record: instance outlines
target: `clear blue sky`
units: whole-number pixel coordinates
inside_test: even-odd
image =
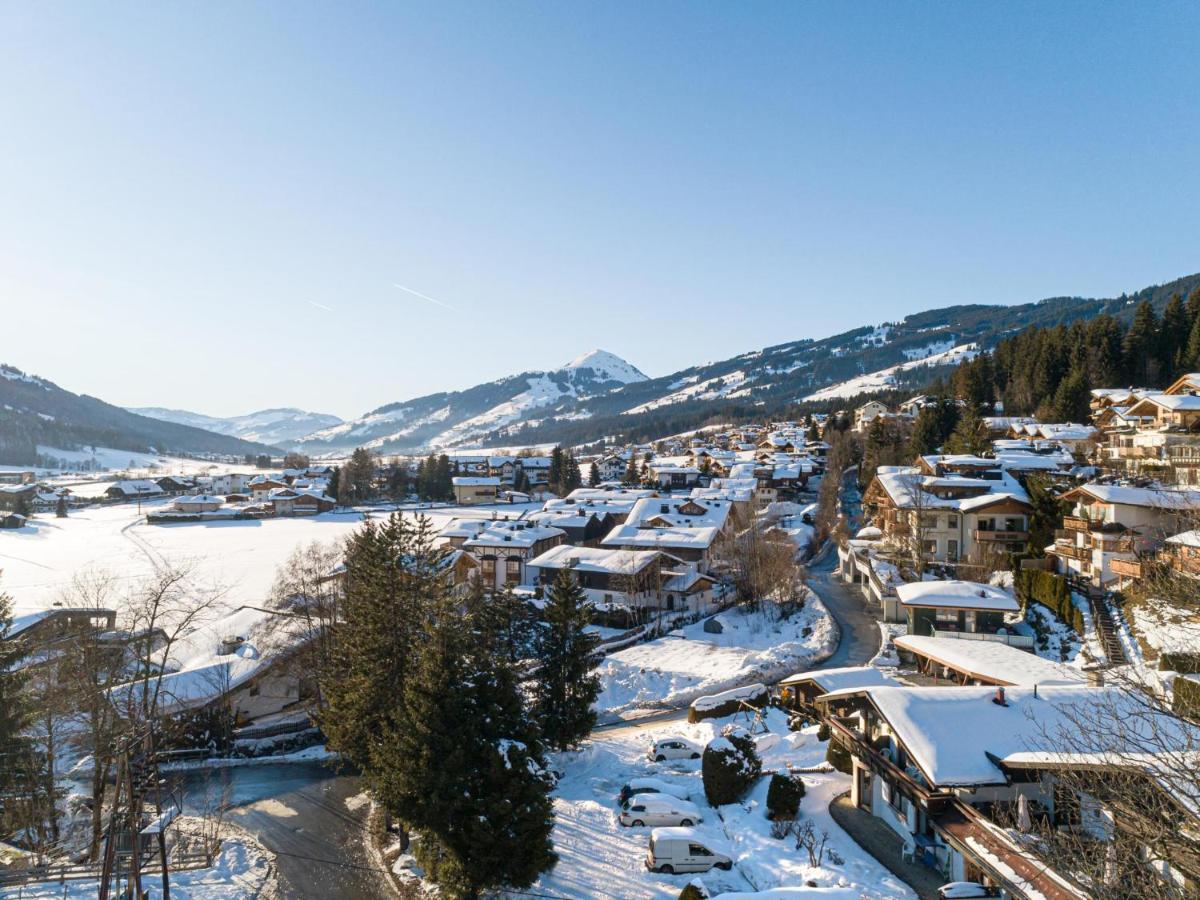
[[[351,416],[383,403],[561,363],[597,345],[622,355],[651,375],[801,337],[815,337],[956,302],[1017,303],[1062,294],[1108,296],[1200,270],[1200,5],[1147,3],[427,3],[77,3],[7,3],[0,12],[0,269],[5,361],[122,405],[173,405],[221,416],[284,403]],[[398,283],[440,300],[454,311],[396,289]]]

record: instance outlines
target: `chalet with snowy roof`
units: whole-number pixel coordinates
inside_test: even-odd
[[[496,503],[501,484],[501,478],[493,476],[480,477],[474,476],[458,476],[451,479],[456,502],[460,505],[469,505],[492,504]]]
[[[564,569],[570,571],[596,609],[608,619],[621,610],[643,613],[647,611],[707,613],[713,608],[713,580],[697,571],[695,566],[659,551],[631,551],[559,545],[529,563],[535,584],[546,590]]]
[[[1058,572],[1077,576],[1099,587],[1117,586],[1122,579],[1141,577],[1142,560],[1156,551],[1168,537],[1184,531],[1200,512],[1200,487],[1173,487],[1151,488],[1092,483],[1083,485],[1063,495],[1063,499],[1075,503],[1072,515],[1063,518],[1063,527],[1046,551],[1054,559]]]
[[[171,502],[171,509],[183,513],[199,513],[217,511],[224,503],[224,499],[219,496],[204,494],[188,495],[178,497]]]
[[[32,647],[42,647],[63,641],[73,640],[84,635],[93,635],[112,630],[115,626],[116,610],[88,607],[75,608],[58,606],[46,609],[13,616],[8,629],[2,636],[4,640],[20,640]]]
[[[17,485],[33,483],[37,480],[36,472],[32,470],[25,470],[21,471],[0,471],[0,485]]]
[[[897,680],[876,666],[864,666],[808,670],[786,677],[779,682],[783,707],[796,712],[811,712],[816,698],[827,693],[848,688],[862,688],[872,686],[899,685]]]
[[[336,505],[333,499],[316,492],[300,491],[290,487],[272,490],[267,496],[266,501],[275,516],[313,515],[332,510]]]
[[[517,458],[517,468],[528,480],[532,488],[544,487],[548,484],[551,461],[549,457],[532,456]]]
[[[28,521],[28,517],[19,513],[11,512],[0,512],[0,528],[7,529],[19,529],[25,527]]]
[[[617,517],[602,506],[597,507],[581,504],[571,504],[548,508],[526,515],[525,521],[539,525],[559,528],[566,534],[566,544],[579,547],[596,547],[605,536],[618,524]]]
[[[159,498],[166,494],[156,482],[146,479],[132,480],[117,481],[106,489],[105,494],[109,499],[127,501]]]
[[[487,460],[489,476],[498,478],[502,484],[511,485],[515,482],[518,461],[515,456],[489,456]]]
[[[241,494],[246,492],[250,476],[236,473],[225,473],[208,476],[206,480],[206,492],[220,495]],[[310,479],[316,477],[326,478],[328,476],[316,476],[306,472],[305,477]]]
[[[880,466],[863,497],[863,508],[886,542],[913,557],[918,550],[927,560],[951,564],[987,553],[1020,550],[1028,537],[1028,523],[1032,508],[1025,490],[1014,477],[1005,472],[988,471],[987,478],[952,474],[928,474],[919,466],[908,467]]]
[[[896,602],[902,619],[907,625],[909,635],[939,636],[974,635],[995,637],[1000,641],[1006,636],[1005,615],[1019,613],[1020,606],[1011,593],[1001,588],[970,581],[949,580],[945,581],[923,581],[897,584],[895,588]]]
[[[1033,638],[1029,637],[1020,647],[1011,643],[986,640],[964,640],[961,635],[948,636],[940,632],[938,637],[910,634],[896,637],[894,642],[902,661],[915,665],[919,673],[927,678],[956,685],[1027,686],[1057,684],[1084,684],[1088,682],[1088,673],[1077,667],[1044,659],[1033,652]]]
[[[860,433],[865,432],[877,417],[890,413],[888,407],[879,401],[869,401],[855,409],[854,413],[853,430]]]
[[[671,463],[663,463],[651,462],[649,468],[652,476],[660,488],[667,490],[686,490],[698,484],[701,476],[700,470],[694,466],[684,466]]]
[[[275,477],[264,475],[259,475],[250,479],[246,484],[246,488],[255,502],[267,502],[272,491],[282,490],[291,487],[282,477]]]
[[[480,565],[480,578],[487,589],[500,589],[528,583],[528,562],[565,541],[565,532],[559,528],[518,521],[489,521],[473,536],[464,540],[460,546],[474,557]]]
[[[174,496],[192,491],[196,488],[196,481],[192,479],[179,476],[164,476],[153,480],[160,487],[165,495]]]
[[[897,834],[906,856],[921,860],[948,881],[973,881],[1004,897],[1074,900],[1093,895],[1079,873],[1052,867],[1039,855],[1038,842],[1019,833],[1068,831],[1078,837],[1080,854],[1093,849],[1103,861],[1107,842],[1145,838],[1137,818],[1145,813],[1123,806],[1106,788],[1114,775],[1145,777],[1148,816],[1168,818],[1176,827],[1197,827],[1194,797],[1173,797],[1171,773],[1181,754],[1198,745],[1194,725],[1144,708],[1144,703],[1115,687],[1040,682],[1016,686],[849,687],[824,694],[814,702],[833,732],[831,740],[850,754],[851,805],[872,815]],[[1126,710],[1153,731],[1162,755],[1141,753],[1145,745],[1117,728],[1100,728],[1085,737],[1088,752],[1068,752],[1061,734],[1077,735],[1079,721],[1123,719]],[[1146,867],[1174,889],[1196,885],[1197,860],[1157,861],[1153,851],[1142,857],[1135,845],[1131,857],[1146,859]],[[1064,773],[1087,777],[1066,779]]]

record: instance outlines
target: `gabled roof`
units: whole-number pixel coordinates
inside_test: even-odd
[[[1020,606],[1013,596],[1005,590],[981,583],[956,580],[943,581],[926,581],[897,584],[895,590],[902,605],[916,607],[953,608],[1009,612],[1020,611]]]
[[[1184,510],[1200,508],[1200,489],[1188,488],[1141,488],[1128,486],[1093,483],[1082,485],[1067,492],[1062,497],[1066,500],[1079,500],[1090,499],[1101,503],[1170,510]]]

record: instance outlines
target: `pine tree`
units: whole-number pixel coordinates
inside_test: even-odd
[[[591,732],[597,718],[593,708],[599,689],[599,678],[591,672],[593,654],[598,640],[593,634],[585,630],[590,623],[592,608],[573,573],[564,568],[549,589],[544,610],[545,627],[538,642],[539,678],[535,693],[535,709],[545,740],[552,748],[563,749],[576,745]]]
[[[1186,303],[1186,312],[1190,325],[1194,326],[1197,319],[1200,319],[1200,287],[1197,287],[1190,293]]]
[[[562,496],[565,492],[561,491],[563,476],[563,451],[561,447],[556,445],[552,451],[550,464],[548,470],[548,487],[551,492],[557,495]]]
[[[1194,371],[1200,370],[1200,316],[1198,316],[1194,322],[1186,345],[1184,351],[1184,368]]]
[[[60,518],[64,518],[68,517],[68,506],[66,497],[64,494],[60,494],[57,499],[56,504],[56,517]]]
[[[427,617],[414,677],[406,681],[396,714],[373,751],[379,798],[418,834],[415,853],[428,878],[450,896],[473,897],[488,889],[528,887],[557,861],[550,838],[553,822],[551,786],[537,732],[522,703],[515,669],[489,650],[470,616],[456,616],[453,604],[443,604]]]
[[[637,461],[634,455],[631,452],[622,480],[623,485],[631,486],[638,484],[640,479]]]
[[[26,688],[28,677],[21,664],[27,653],[21,641],[7,639],[12,620],[12,602],[9,595],[0,591],[0,796],[19,796],[28,790],[31,782],[29,762],[32,747],[25,733],[32,723],[32,709]],[[8,807],[0,803],[0,838],[8,839],[25,824],[19,820],[18,803]]]
[[[1073,370],[1060,382],[1053,399],[1053,417],[1055,421],[1083,423],[1088,421],[1090,413],[1090,388],[1084,370]]]
[[[1182,372],[1183,356],[1190,330],[1190,325],[1181,295],[1176,292],[1170,299],[1164,311],[1160,329],[1160,336],[1158,354],[1163,366],[1161,376],[1164,382],[1172,381]]]
[[[597,463],[593,461],[590,466],[589,473],[589,485],[594,487],[601,483],[601,478]]]
[[[913,427],[908,449],[908,456],[913,457],[926,455],[936,451],[941,444],[940,437],[939,409],[935,406],[924,406],[918,413]]]
[[[1136,308],[1132,324],[1126,332],[1122,345],[1124,368],[1130,386],[1150,386],[1158,377],[1161,367],[1156,355],[1159,348],[1158,324],[1153,308],[1148,301],[1144,301]]]
[[[963,411],[958,423],[953,432],[947,440],[944,448],[946,453],[977,455],[987,450],[989,445],[984,424],[977,408],[968,404]]]
[[[577,461],[571,452],[567,451],[563,454],[561,466],[561,494],[565,496],[582,485],[582,475]]]
[[[430,520],[420,515],[414,521],[395,513],[381,522],[367,521],[347,539],[339,624],[329,671],[317,673],[327,707],[319,713],[319,720],[328,742],[370,777],[370,745],[384,728],[410,671],[409,664],[420,642],[416,629],[427,604],[446,593],[445,581],[437,570],[446,552],[433,547],[435,534]]]

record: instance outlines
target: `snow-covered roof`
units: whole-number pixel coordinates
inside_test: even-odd
[[[949,580],[945,581],[926,581],[896,584],[895,589],[900,602],[906,606],[971,609],[1010,612],[1017,612],[1021,607],[1010,593],[1000,588],[976,582]]]
[[[1085,497],[1107,504],[1179,510],[1184,509],[1192,509],[1200,507],[1200,489],[1188,488],[1143,488],[1127,486],[1091,483],[1080,486],[1064,495],[1064,499],[1077,499]]]
[[[1200,530],[1191,530],[1170,537],[1166,539],[1166,543],[1171,544],[1195,548],[1200,548]]]
[[[531,567],[557,569],[570,569],[582,572],[628,575],[640,572],[662,554],[656,551],[632,551],[559,545],[543,553],[528,563]]]
[[[862,688],[871,686],[898,685],[897,681],[875,666],[864,666],[809,670],[797,673],[781,680],[779,684],[784,686],[811,682],[825,692],[835,691],[850,688]]]
[[[463,547],[511,546],[530,547],[542,540],[565,536],[565,532],[558,528],[517,521],[508,522],[495,521],[486,523],[485,527],[464,543]]]
[[[498,487],[501,483],[499,477],[464,477],[460,476],[451,478],[453,486],[458,487],[470,487],[474,486],[489,487]]]
[[[1073,728],[1072,719],[1088,718],[1114,706],[1139,703],[1118,688],[1077,685],[1048,685],[1033,687],[1005,687],[1006,706],[994,702],[996,687],[872,687],[830,693],[826,698],[861,693],[868,696],[930,783],[939,788],[1007,783],[1005,774],[992,759],[1001,760],[1012,754],[1043,749],[1060,729]],[[1111,750],[1121,750],[1123,736],[1096,734],[1096,741],[1111,740]],[[1161,724],[1164,737],[1180,732],[1164,714]],[[1145,718],[1144,708],[1140,717],[1131,716],[1130,727],[1136,729]]]
[[[941,664],[989,682],[1010,685],[1057,684],[1076,684],[1086,682],[1086,675],[1077,668],[1046,660],[1034,654],[999,642],[970,640],[948,637],[905,635],[894,638],[897,647],[910,651]]]
[[[710,526],[704,527],[652,527],[640,528],[635,525],[625,524],[615,528],[601,541],[604,546],[613,547],[626,546],[656,548],[705,549],[711,546],[718,536],[719,529]]]
[[[690,497],[650,497],[641,499],[635,504],[626,521],[626,525],[643,526],[650,521],[661,521],[672,527],[712,527],[718,530],[724,526],[728,518],[731,507],[730,501],[715,499],[698,500]]]

